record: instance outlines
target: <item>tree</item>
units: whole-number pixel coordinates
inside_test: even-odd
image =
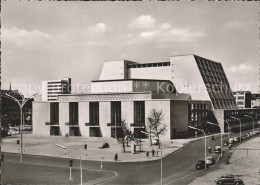
[[[126,122],[125,121],[124,119],[122,122],[121,120],[121,125],[122,131],[118,137],[118,139],[117,137],[118,142],[122,144],[123,150],[125,153],[125,145],[128,146],[129,146],[128,144],[132,141],[134,140],[134,134],[128,126]]]
[[[159,141],[160,138],[160,135],[164,135],[167,130],[167,125],[162,123],[164,118],[163,118],[164,116],[162,110],[158,111],[154,109],[150,112],[150,114],[148,118],[147,117],[146,128],[148,131],[150,139],[150,143],[152,146],[152,143],[151,136],[156,137],[157,137]],[[160,143],[160,141],[158,142]],[[160,144],[159,145],[160,148]]]

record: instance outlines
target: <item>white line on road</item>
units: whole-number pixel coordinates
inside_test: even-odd
[[[198,171],[187,175],[177,179],[166,184],[167,185],[169,185],[182,179],[196,174],[202,172],[204,172],[204,170],[200,170],[202,171]]]

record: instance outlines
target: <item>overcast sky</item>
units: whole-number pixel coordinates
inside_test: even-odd
[[[2,1],[2,89],[8,89],[11,81],[13,85],[21,84],[26,85],[32,84],[41,85],[41,80],[57,79],[63,77],[72,77],[72,83],[87,84],[92,80],[98,80],[104,61],[124,59],[139,62],[146,62],[169,61],[170,56],[191,53],[222,63],[233,90],[250,90],[258,93],[258,76],[259,54],[258,45],[259,41],[258,20],[259,6],[258,2],[154,2],[30,2],[22,1],[12,2]],[[240,83],[244,87],[239,87]]]

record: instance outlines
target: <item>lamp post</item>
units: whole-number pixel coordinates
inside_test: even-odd
[[[241,138],[241,120],[238,118],[231,116],[230,117],[234,119],[239,120],[240,124],[240,140]]]
[[[248,115],[243,115],[246,117],[248,117],[252,119],[253,125],[253,133],[254,131],[254,121],[253,117]]]
[[[117,129],[116,116],[116,112],[115,114],[115,155],[117,152]]]
[[[195,130],[199,130],[199,131],[203,132],[203,133],[205,137],[205,171],[207,167],[206,166],[206,133],[201,129],[196,128],[191,126],[187,126],[190,128]]]
[[[16,98],[15,97],[10,95],[6,93],[4,93],[3,96],[7,98],[16,102],[17,102],[18,105],[20,109],[20,132],[21,136],[20,134],[21,145],[20,158],[20,162],[23,162],[23,117],[22,119],[23,115],[23,108],[26,103],[30,100],[39,95],[37,93],[28,98],[24,98],[22,94],[20,92],[19,95],[20,95],[22,99],[20,101]]]
[[[207,122],[208,124],[218,126],[220,128],[221,136],[221,159],[222,157],[222,145],[223,147],[222,138],[222,134],[220,126],[216,124],[209,122]]]
[[[70,148],[68,148],[59,144],[55,144],[56,146],[62,148],[62,149],[66,149],[70,150],[75,153],[78,154],[79,154],[80,162],[80,176],[81,180],[80,178],[81,182],[81,185],[82,185],[82,164],[81,157],[79,152]]]

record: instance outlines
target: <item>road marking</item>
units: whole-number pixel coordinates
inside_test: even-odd
[[[103,182],[107,181],[119,176],[119,174],[117,172],[108,170],[104,170],[90,169],[82,168],[83,170],[88,171],[104,172],[114,173],[113,174],[115,175],[113,176],[108,178],[97,182],[93,183],[93,185],[99,184]],[[23,163],[38,165],[47,166],[57,167],[68,168],[68,166],[59,165],[49,164],[39,163],[29,162],[23,161]],[[20,161],[10,160],[4,160],[8,162],[21,163]],[[79,169],[80,169],[80,167],[74,167],[72,168]]]
[[[178,181],[182,179],[196,174],[202,172],[204,172],[204,170],[200,170],[202,171],[198,171],[190,174],[177,179],[166,184],[166,185],[170,185],[170,184]]]

